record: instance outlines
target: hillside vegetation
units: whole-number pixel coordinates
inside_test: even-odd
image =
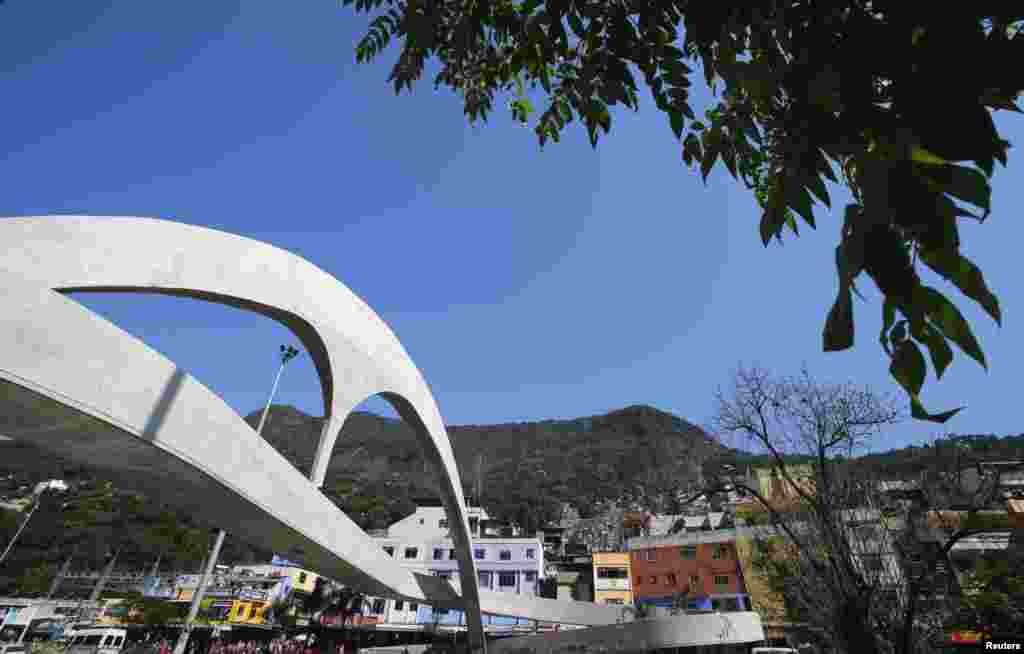
[[[517,522],[529,531],[549,520],[558,520],[563,502],[572,505],[586,519],[603,500],[637,501],[655,507],[662,496],[697,485],[703,462],[722,456],[744,463],[762,463],[762,459],[722,447],[695,424],[648,406],[632,406],[600,416],[509,424],[452,426],[448,429],[466,496],[473,504],[481,503],[494,517]],[[198,566],[207,530],[217,525],[195,525],[189,516],[160,505],[160,498],[141,498],[115,484],[107,486],[88,468],[43,452],[29,443],[0,440],[0,495],[24,496],[36,482],[54,478],[67,479],[72,489],[58,501],[44,504],[0,571],[0,592],[10,591],[25,572],[46,565],[50,575],[73,546],[78,554],[76,567],[96,567],[112,549],[120,548],[119,567],[144,570],[164,551],[163,568]],[[346,420],[331,457],[323,492],[364,529],[382,528],[412,512],[417,498],[437,498],[437,480],[425,463],[416,435],[401,421],[357,411]],[[323,420],[287,406],[274,406],[263,432],[267,441],[304,474],[309,473]],[[882,477],[914,476],[924,461],[935,461],[929,448],[912,447],[861,457],[860,463]],[[1024,435],[1008,437],[964,436],[957,438],[973,453],[987,459],[1024,458]],[[221,560],[228,562],[250,562],[270,556],[256,544],[242,543],[229,537]],[[0,538],[5,545],[23,515],[0,509]],[[101,507],[87,516],[78,506],[94,505]],[[260,417],[255,413],[245,418],[254,427]],[[159,532],[164,539],[141,536]]]

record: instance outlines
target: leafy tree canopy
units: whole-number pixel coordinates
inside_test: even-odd
[[[1000,137],[990,113],[995,110],[1020,111],[1016,101],[1024,86],[1024,71],[1012,62],[1024,60],[1023,12],[1018,3],[943,3],[927,8],[900,0],[499,0],[342,0],[360,12],[376,13],[355,54],[361,63],[379,55],[395,37],[403,44],[389,79],[397,93],[419,80],[429,59],[440,63],[434,86],[446,86],[461,94],[469,121],[486,120],[499,94],[513,94],[513,118],[533,127],[540,144],[557,139],[565,126],[579,118],[594,145],[612,126],[612,106],[638,109],[641,77],[680,145],[682,159],[706,177],[718,161],[753,192],[762,211],[758,232],[766,246],[788,229],[797,234],[798,218],[815,227],[814,201],[831,206],[825,180],[847,185],[856,201],[846,207],[842,236],[835,253],[839,292],[823,326],[824,351],[846,350],[854,345],[854,284],[865,273],[883,293],[881,345],[891,361],[890,373],[909,395],[913,417],[944,423],[960,409],[930,414],[918,399],[928,371],[923,347],[938,378],[953,360],[952,344],[984,367],[988,362],[960,309],[920,277],[924,267],[954,286],[999,323],[1001,307],[979,268],[962,254],[958,222],[963,218],[984,221],[991,207],[991,181],[996,160],[1006,166],[1009,143]],[[695,65],[719,100],[699,119],[689,100]],[[529,97],[544,96],[547,106],[537,115]]]

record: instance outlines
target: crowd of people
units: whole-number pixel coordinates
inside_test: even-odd
[[[205,644],[195,641],[190,642],[186,650],[186,654],[349,654],[350,650],[346,648],[344,643],[339,643],[328,651],[297,640],[287,640],[282,638],[269,641],[248,640],[230,641],[215,639]],[[155,642],[154,654],[173,654],[174,644],[166,639]]]

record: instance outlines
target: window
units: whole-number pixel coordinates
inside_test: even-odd
[[[439,528],[445,529],[448,528],[448,520],[444,519],[440,519],[438,524]]]
[[[605,603],[611,605],[623,605],[625,600],[621,599],[607,599],[606,598]]]
[[[416,603],[410,603],[409,606],[409,611],[414,612],[418,611],[418,604]]]
[[[650,562],[656,560],[656,552],[653,548],[645,551],[646,560]]]
[[[719,559],[728,558],[728,550],[727,546],[721,544],[717,544],[714,548],[712,555],[712,559]]]
[[[426,521],[422,518],[420,518],[419,523],[421,525],[423,525],[425,522]]]
[[[440,608],[434,607],[433,609],[433,613],[435,617],[446,616],[449,610],[445,608]]]
[[[676,574],[670,572],[667,576],[666,581],[667,585],[674,586],[677,584],[677,579]]]
[[[113,635],[107,635],[104,639],[103,645],[101,646],[107,647],[111,646],[113,641],[114,637]]]
[[[535,548],[528,548],[526,549],[525,558],[528,559],[535,559]]]
[[[736,611],[740,610],[740,603],[738,598],[726,598],[724,602],[724,609],[727,611]]]
[[[102,637],[101,635],[88,635],[85,639],[85,645],[96,646],[100,644]]]
[[[474,551],[474,558],[478,560],[485,560],[486,550],[482,548],[475,548]]]
[[[478,571],[478,581],[480,586],[487,588],[491,588],[491,572],[487,571]]]
[[[499,572],[499,587],[514,587],[516,584],[516,576],[515,572]]]
[[[506,549],[500,551],[499,559],[505,561],[511,560],[511,551]]]
[[[628,575],[626,570],[621,568],[597,568],[597,577],[603,579],[627,579]]]
[[[395,548],[392,546],[385,546],[383,549],[388,555],[393,557],[394,555]]]
[[[121,647],[123,643],[123,637],[119,636],[115,639],[113,647],[117,648]]]
[[[433,551],[433,560],[442,560],[444,555],[443,549],[439,548],[435,548]]]
[[[642,576],[638,576],[637,579],[637,584],[639,585],[643,584],[643,578]]]
[[[404,609],[404,601],[399,600],[395,600],[395,611],[403,611]]]
[[[537,573],[533,571],[525,571],[525,582],[532,582],[536,581],[537,577]]]
[[[307,573],[305,572],[300,572],[299,577],[299,583],[302,584],[306,583],[307,579]]]
[[[729,583],[729,575],[714,575],[714,584],[717,586],[727,586]]]
[[[456,550],[454,549],[450,549],[449,552],[449,560],[456,560],[457,556],[456,555]]]
[[[691,575],[689,579],[689,585],[691,590],[700,589],[700,577],[696,575]]]
[[[437,571],[436,576],[442,579],[451,579],[452,573],[448,571]]]
[[[696,558],[697,549],[696,546],[684,546],[680,548],[680,555],[683,559],[692,560]]]
[[[716,598],[714,598],[711,602],[713,611],[714,610],[720,610],[721,608],[721,600]]]
[[[406,547],[404,554],[404,559],[413,559],[417,558],[418,554],[418,548],[414,547]]]
[[[378,615],[383,614],[385,605],[385,600],[381,599],[374,599],[372,606],[372,613]]]
[[[654,584],[658,583],[657,582],[657,577],[653,575],[649,577],[649,583]]]

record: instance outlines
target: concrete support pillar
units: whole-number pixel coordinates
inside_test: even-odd
[[[342,425],[340,421],[333,414],[325,419],[309,476],[312,482],[319,488],[323,485],[331,455]]]
[[[69,555],[65,560],[57,575],[52,582],[45,599],[51,599],[56,593],[68,572],[74,555]]]
[[[101,575],[89,597],[89,601],[98,601],[103,590],[108,580],[111,575],[119,554],[119,551],[115,551],[110,560],[105,567]]]
[[[177,640],[174,650],[174,654],[184,654],[185,649],[192,629],[192,624],[197,615],[199,607],[211,575],[218,559],[226,534],[224,530],[218,530],[214,545],[208,557],[193,598],[187,618]]]

